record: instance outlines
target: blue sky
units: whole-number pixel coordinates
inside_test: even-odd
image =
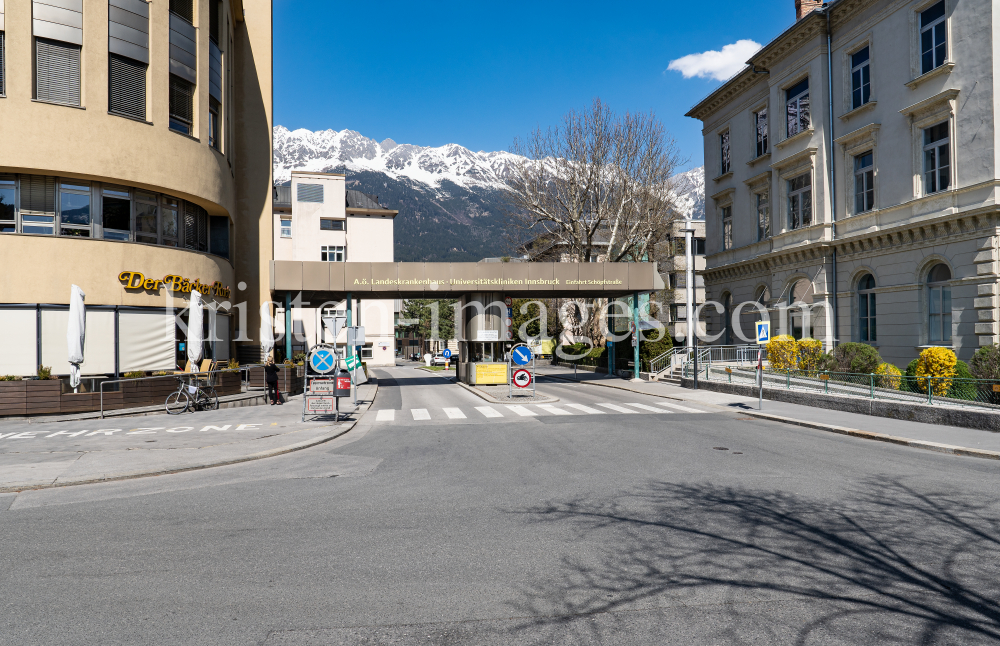
[[[719,84],[718,77],[755,47],[749,41],[765,44],[794,22],[794,0],[738,1],[733,0],[600,3],[591,2],[423,3],[389,1],[344,3],[321,0],[274,0],[275,123],[291,128],[355,130],[369,137],[426,146],[457,143],[474,150],[507,150],[516,136],[523,136],[537,126],[557,125],[566,110],[586,107],[596,95],[617,111],[653,111],[664,122],[692,167],[703,163],[700,123],[682,115]],[[670,63],[688,55],[715,51],[706,56],[684,59],[678,67],[698,76],[687,78],[679,71],[667,71]]]

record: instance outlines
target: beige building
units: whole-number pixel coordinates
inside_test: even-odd
[[[692,229],[692,254],[693,258],[694,286],[693,302],[696,307],[705,303],[704,271],[705,267],[705,220],[675,220],[670,223],[669,233],[666,240],[657,247],[658,269],[666,288],[659,296],[661,309],[656,318],[665,323],[668,332],[674,339],[683,338],[687,333],[686,305],[687,301],[687,276],[686,237],[685,230],[689,225]],[[701,333],[706,331],[704,324],[705,317],[701,316]]]
[[[0,0],[0,229],[0,325],[8,342],[0,355],[0,374],[32,375],[40,363],[66,375],[66,318],[71,284],[78,284],[87,295],[86,375],[172,369],[184,358],[186,309],[192,289],[202,291],[209,309],[207,356],[225,360],[233,354],[237,336],[235,303],[268,299],[267,261],[271,252],[270,203],[267,187],[271,185],[271,0],[173,0],[149,3],[135,0]],[[257,330],[256,307],[249,307],[241,330]]]
[[[748,306],[757,301],[765,305],[774,330],[819,338],[830,348],[835,342],[862,341],[876,345],[884,359],[904,368],[926,345],[949,345],[966,361],[979,346],[997,342],[998,173],[995,82],[998,61],[992,36],[1000,24],[996,3],[989,0],[837,0],[826,5],[802,0],[797,22],[753,56],[745,68],[688,113],[703,121],[707,183],[707,298],[728,304],[709,330],[717,342],[745,343],[759,314]]]
[[[398,212],[378,205],[377,198],[346,187],[344,174],[293,171],[290,184],[275,187],[273,227],[274,261],[319,261],[327,263],[364,262],[393,263],[393,222]],[[320,320],[325,316],[346,316],[349,310],[352,325],[365,326],[366,342],[361,351],[361,357],[369,365],[394,365],[396,349],[395,328],[397,305],[394,299],[362,299],[360,291],[350,300],[320,301],[306,292],[276,306],[276,345],[287,353],[290,341],[292,354],[307,352],[318,343],[332,343]],[[291,340],[284,338],[286,321],[291,322]],[[342,331],[336,341],[341,345],[346,344],[346,332]]]

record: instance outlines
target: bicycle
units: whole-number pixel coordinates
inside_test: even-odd
[[[187,383],[184,377],[177,377],[179,384],[178,389],[166,397],[165,407],[168,414],[176,415],[186,412],[190,407],[192,411],[199,410],[218,410],[218,397],[213,387],[207,383],[195,383],[199,380],[192,379],[192,383]]]

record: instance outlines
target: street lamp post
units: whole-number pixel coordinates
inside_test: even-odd
[[[693,236],[695,231],[692,220],[686,219],[684,228],[685,240],[685,285],[686,325],[685,346],[689,355],[693,358],[695,389],[697,389],[697,357],[695,345],[695,340],[697,332],[696,323],[694,319],[694,297],[695,293],[694,282],[694,269]]]

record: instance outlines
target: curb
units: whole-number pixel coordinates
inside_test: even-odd
[[[890,443],[926,450],[963,456],[996,460],[1000,460],[1000,452],[958,446],[926,441],[914,440],[908,438],[813,422],[752,411],[744,410],[740,413],[752,417],[844,435],[865,439]]]
[[[520,402],[499,400],[484,392],[456,380],[455,383],[463,388],[479,397],[485,401],[492,403],[503,405],[516,405]],[[519,403],[532,404],[546,404],[560,401],[559,399],[546,396],[548,399],[540,400],[535,400],[528,402],[521,402]]]
[[[356,409],[357,419],[350,423],[345,423],[329,433],[320,437],[269,450],[225,460],[170,469],[163,469],[156,471],[125,474],[103,478],[34,485],[0,487],[0,494],[59,488],[72,486],[112,482],[188,472],[216,467],[227,466],[274,457],[302,450],[328,442],[344,435],[355,428],[363,415],[367,412],[377,395],[378,386],[375,382],[371,400],[364,406],[360,406]]]
[[[1000,452],[919,440],[843,427],[747,410],[741,410],[740,414],[766,420],[875,441],[878,441],[960,456],[996,460],[1000,460]],[[560,379],[574,383],[588,384],[618,389],[644,395],[714,407],[731,412],[728,408],[702,402],[694,402],[690,400],[656,393],[648,393],[617,385],[585,381],[578,382],[554,375],[544,375],[550,377]]]

